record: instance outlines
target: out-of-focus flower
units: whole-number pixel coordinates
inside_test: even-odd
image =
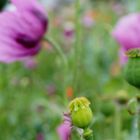
[[[119,16],[124,14],[126,10],[124,6],[119,2],[113,2],[111,6],[112,6],[112,10]]]
[[[72,127],[71,119],[69,114],[64,114],[64,122],[57,128],[57,132],[59,136],[60,140],[70,140],[70,138]]]
[[[58,2],[59,4],[59,0],[41,0],[41,1],[45,6],[45,8],[49,11],[51,11],[57,8],[59,6]]]
[[[45,140],[44,134],[40,132],[40,133],[37,134],[36,139],[37,140]]]
[[[36,68],[37,66],[37,61],[36,60],[32,58],[27,58],[29,59],[25,59],[23,62],[25,67],[26,68],[31,70]]]
[[[66,93],[68,98],[74,97],[73,96],[73,88],[70,86],[66,88]]]
[[[73,22],[66,22],[64,25],[64,37],[67,39],[72,40],[74,36],[75,31]]]
[[[110,74],[113,76],[118,76],[120,72],[120,65],[117,63],[113,63],[110,68]]]
[[[45,12],[43,8],[37,1],[33,0],[11,0],[11,1],[16,7],[16,9],[12,11],[5,11],[0,14],[0,61],[3,62],[8,63],[13,62],[18,60],[22,60],[27,57],[32,56],[38,53],[40,49],[40,42],[42,38],[46,31],[48,23],[48,20],[46,16]]]
[[[25,88],[30,85],[32,81],[31,80],[29,77],[23,77],[20,81],[20,85]]]
[[[84,15],[83,20],[83,22],[84,26],[88,28],[92,27],[95,23],[94,14],[92,12],[88,12]]]
[[[47,94],[50,96],[54,95],[56,92],[56,88],[55,84],[52,83],[52,84],[47,85],[46,90],[47,90]]]
[[[113,36],[118,42],[120,44],[124,51],[128,51],[128,50],[136,48],[140,48],[140,25],[139,27],[140,19],[140,13],[135,13],[124,17],[121,19],[120,20],[117,24],[114,30],[113,31]]]
[[[126,16],[121,19],[120,20],[117,24],[113,31],[113,36],[121,46],[119,53],[120,59],[120,63],[123,64],[126,62],[127,62],[127,56],[124,54],[128,51],[134,49],[139,49],[140,47],[140,25],[139,27],[140,19],[140,13],[134,13]]]

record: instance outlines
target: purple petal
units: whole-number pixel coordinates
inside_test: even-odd
[[[13,11],[6,11],[1,13],[0,16],[0,61],[7,63],[24,59],[27,57],[32,56],[38,53],[40,49],[40,45],[39,44],[42,38],[46,31],[47,27],[47,18],[41,6],[34,0],[28,0],[30,1],[24,0],[12,0],[13,3],[17,6],[17,10]],[[25,7],[23,9],[20,6],[21,6]],[[23,11],[19,10],[21,8],[22,10]]]
[[[125,54],[125,50],[122,49],[122,47],[119,51],[119,56],[120,64],[123,66],[128,60],[127,56]]]
[[[115,39],[116,39],[123,49],[127,51],[127,50],[135,48],[140,48],[140,21],[140,13],[135,13],[124,17],[121,19],[120,20],[117,24],[113,32],[113,35]]]
[[[64,114],[64,122],[57,128],[57,132],[59,136],[60,140],[69,140],[70,138],[72,127],[71,119],[69,115],[70,114]]]

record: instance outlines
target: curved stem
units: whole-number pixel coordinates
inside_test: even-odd
[[[59,44],[56,43],[55,40],[51,39],[53,38],[44,37],[44,40],[48,42],[52,47],[55,47],[53,48],[57,51],[65,65],[66,67],[68,65],[67,61],[67,57],[65,55],[63,51],[59,45]]]
[[[56,41],[51,38],[45,37],[44,36],[44,40],[48,42],[55,50],[58,54],[63,62],[64,66],[63,67],[63,74],[64,80],[63,84],[64,94],[63,93],[64,97],[64,103],[66,106],[68,101],[65,93],[65,92],[67,85],[67,79],[68,67],[68,63],[67,58],[65,54],[62,49],[57,42],[54,42]]]

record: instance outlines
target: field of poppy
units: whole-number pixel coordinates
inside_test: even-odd
[[[139,92],[140,82],[140,15],[140,0],[130,1],[132,0],[8,0],[1,0],[0,3],[0,92],[0,140],[140,140],[140,96]]]

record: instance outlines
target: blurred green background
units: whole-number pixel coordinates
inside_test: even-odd
[[[0,65],[0,140],[43,140],[38,138],[40,134],[44,137],[44,140],[59,140],[56,130],[63,118],[63,112],[67,111],[68,102],[75,97],[86,96],[91,102],[91,106],[94,113],[93,124],[91,124],[94,134],[94,140],[116,140],[117,130],[118,125],[120,122],[121,128],[120,140],[133,140],[133,116],[129,114],[126,108],[121,102],[120,95],[125,95],[127,99],[133,98],[138,92],[135,88],[131,86],[123,79],[121,67],[119,63],[118,52],[119,47],[111,35],[112,30],[119,18],[131,12],[139,11],[140,1],[124,0],[81,0],[80,22],[81,28],[80,49],[77,53],[79,61],[78,64],[77,81],[74,83],[74,72],[75,58],[74,54],[75,38],[75,31],[77,30],[75,26],[75,11],[74,0],[62,0],[58,1],[52,0],[44,0],[40,1],[43,2],[49,17],[49,31],[47,35],[59,44],[64,52],[67,59],[67,66],[58,53],[51,45],[44,41],[42,41],[42,49],[38,56],[25,63],[19,62],[7,65],[3,64]],[[72,137],[72,140],[76,140],[80,139],[75,132]],[[74,89],[75,85],[77,88],[75,93]]]

